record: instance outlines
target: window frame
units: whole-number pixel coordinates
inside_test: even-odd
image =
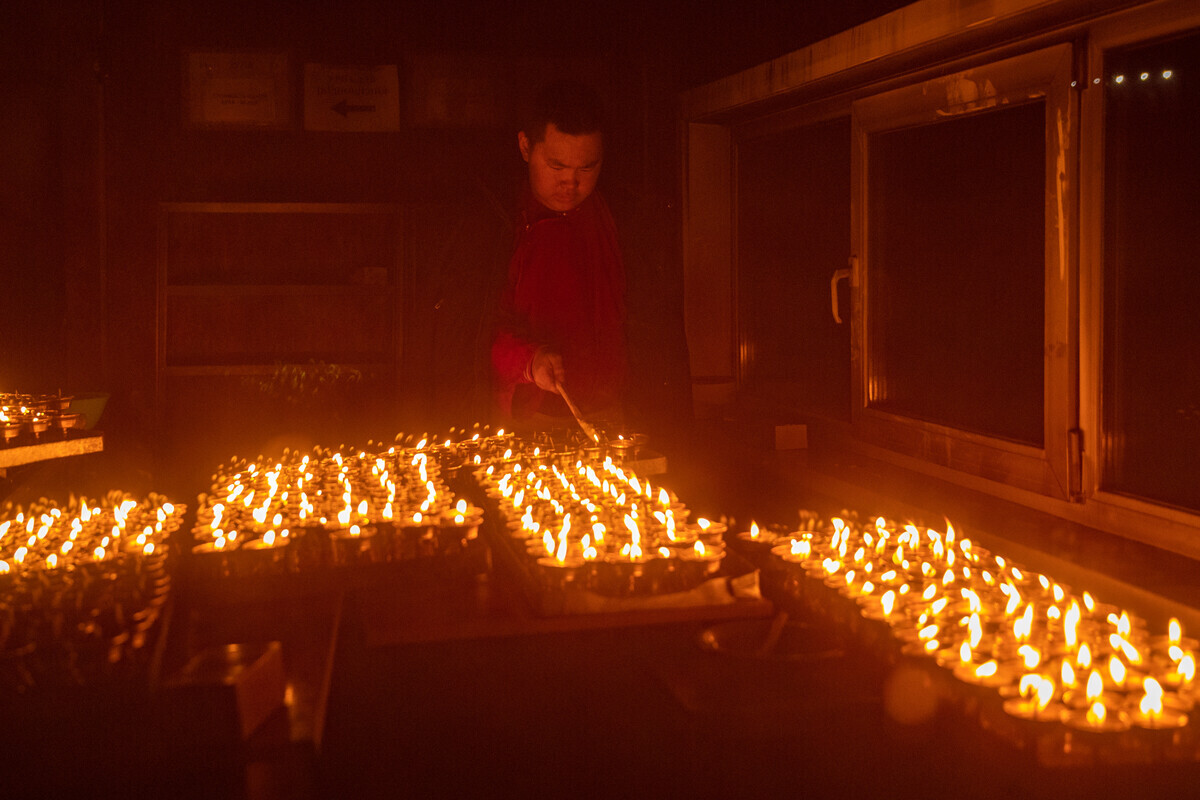
[[[852,105],[852,405],[852,424],[856,434],[882,456],[907,466],[931,464],[1062,500],[1077,496],[1079,481],[1078,458],[1071,453],[1079,406],[1076,379],[1077,341],[1074,323],[1077,311],[1076,274],[1078,103],[1071,86],[1075,52],[1071,43],[1063,43],[911,84],[858,100]],[[874,133],[934,122],[949,115],[978,114],[1012,103],[1045,102],[1045,262],[1043,394],[1043,443],[1040,447],[908,417],[869,406],[870,355],[868,345],[871,270],[868,237],[869,136]],[[991,81],[997,92],[987,103],[949,104],[947,87],[962,81]]]
[[[1106,17],[1094,24],[1089,33],[1081,101],[1082,131],[1080,181],[1080,256],[1085,267],[1080,274],[1080,424],[1088,445],[1083,452],[1081,484],[1090,517],[1120,530],[1129,537],[1195,557],[1200,551],[1196,533],[1200,530],[1200,514],[1150,499],[1106,490],[1104,467],[1113,432],[1106,428],[1104,409],[1104,333],[1105,273],[1104,269],[1105,167],[1105,55],[1108,50],[1145,43],[1200,28],[1200,9],[1182,0],[1175,0]]]

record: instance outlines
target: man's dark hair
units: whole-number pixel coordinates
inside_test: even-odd
[[[571,81],[562,81],[544,86],[536,97],[533,108],[523,128],[532,145],[544,141],[546,126],[552,123],[563,133],[575,136],[599,132],[603,132],[603,105],[597,92],[588,85]]]

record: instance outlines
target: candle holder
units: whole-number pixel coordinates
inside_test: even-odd
[[[689,523],[689,528],[694,529],[699,539],[703,542],[706,547],[715,547],[724,545],[724,536],[728,529],[725,523],[717,521],[710,522],[702,518],[695,523]]]
[[[539,580],[543,587],[555,591],[565,591],[570,587],[575,585],[585,565],[584,559],[577,556],[568,556],[561,561],[551,556],[544,556],[536,561]]]
[[[344,529],[337,529],[328,533],[330,562],[335,568],[347,568],[378,563],[386,560],[386,555],[378,529],[374,526],[355,526]]]
[[[653,558],[644,555],[634,558],[628,556],[614,555],[595,562],[595,585],[597,592],[608,596],[625,597],[650,594],[653,587],[651,579],[647,574],[647,567]]]
[[[24,426],[21,422],[9,420],[3,423],[0,427],[0,432],[2,432],[5,445],[18,437],[21,433]]]
[[[206,542],[192,547],[190,565],[191,573],[197,580],[219,580],[229,578],[233,573],[232,560],[231,555],[236,548],[236,544],[228,544],[218,548],[215,542]]]
[[[286,552],[290,544],[289,539],[278,538],[273,541],[258,539],[245,542],[236,550],[232,560],[234,574],[240,577],[256,577],[280,575],[286,571]]]
[[[1130,726],[1130,718],[1123,710],[1111,708],[1101,701],[1096,701],[1085,709],[1065,708],[1061,715],[1061,722],[1070,727],[1080,730],[1100,733],[1107,732],[1118,732],[1128,730]],[[1096,713],[1099,709],[1103,709],[1103,714]]]
[[[1038,704],[1036,698],[1023,698],[1019,697],[1005,700],[1003,704],[1003,710],[1009,715],[1026,720],[1046,722],[1060,722],[1067,709],[1060,703],[1052,701],[1043,707]]]
[[[440,548],[443,553],[450,554],[463,552],[470,547],[470,542],[478,537],[478,528],[483,523],[482,509],[467,507],[464,513],[457,514],[448,512],[442,516],[437,533]]]
[[[698,585],[718,573],[725,555],[725,548],[706,548],[702,550],[692,547],[678,551],[678,559],[681,573],[689,585]],[[659,559],[665,562],[667,559]]]
[[[1189,721],[1189,715],[1178,708],[1174,708],[1167,704],[1165,698],[1161,708],[1146,712],[1142,711],[1138,703],[1134,703],[1128,714],[1131,725],[1142,728],[1152,730],[1173,729],[1185,727]]]

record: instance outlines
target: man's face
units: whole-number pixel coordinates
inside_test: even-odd
[[[579,206],[594,190],[599,176],[603,153],[602,136],[599,132],[577,135],[564,134],[551,122],[546,128],[543,140],[536,143],[531,142],[523,131],[517,135],[521,154],[529,165],[530,185],[535,198],[549,209],[559,212],[569,211]]]

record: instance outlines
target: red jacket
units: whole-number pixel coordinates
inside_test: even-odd
[[[500,320],[491,350],[498,404],[505,415],[520,419],[537,412],[553,416],[569,416],[570,412],[559,395],[542,391],[525,374],[534,352],[545,344],[562,354],[566,388],[583,413],[605,409],[618,404],[624,383],[626,366],[624,331],[625,276],[612,216],[600,193],[594,192],[578,207],[566,213],[553,212],[537,202],[526,188],[505,292],[501,301]]]

